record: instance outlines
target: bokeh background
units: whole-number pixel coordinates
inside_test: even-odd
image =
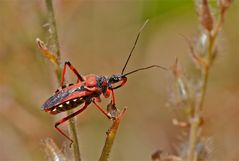
[[[88,1],[80,0],[54,0],[54,5],[63,61],[68,60],[83,74],[95,73],[101,75],[119,74],[135,39],[138,30],[146,19],[150,17],[150,21],[143,32],[134,54],[127,67],[127,71],[151,64],[158,64],[168,67],[174,63],[176,56],[184,68],[190,69],[192,67],[187,44],[180,33],[195,41],[200,34],[200,30],[193,0],[121,0],[113,1],[107,0],[103,1],[93,0]],[[34,41],[38,37],[47,42],[49,38],[47,28],[47,11],[43,0],[32,1],[28,0],[0,0],[0,144],[0,161],[19,161],[42,160],[46,159],[41,140],[49,137],[53,138],[60,147],[66,141],[53,127],[55,121],[63,117],[65,113],[54,116],[48,114],[40,110],[42,103],[54,92],[58,85],[55,78],[53,66],[41,55]],[[175,109],[167,105],[170,98],[170,90],[173,83],[173,76],[168,72],[153,69],[130,76],[127,84],[116,92],[116,100],[119,108],[125,106],[129,107],[122,122],[111,154],[111,160],[140,161],[150,160],[150,155],[158,149],[171,153],[176,153],[175,148],[180,142],[181,130],[171,124]],[[235,0],[226,17],[225,25],[219,40],[219,55],[211,72],[209,86],[205,106],[205,124],[203,134],[211,139],[211,155],[214,160],[227,161],[234,161],[239,160],[239,84],[239,44],[239,2]],[[84,160],[97,160],[103,146],[106,132],[111,123],[92,105],[82,115],[77,117],[78,130],[81,153]],[[74,82],[75,78],[69,71],[68,82]],[[216,7],[216,1],[211,1],[212,6]],[[102,102],[102,106],[106,106],[108,100]],[[61,128],[66,129],[64,124]]]

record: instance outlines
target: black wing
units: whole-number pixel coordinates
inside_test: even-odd
[[[54,95],[49,98],[41,107],[42,110],[45,110],[53,107],[56,106],[56,105],[61,103],[61,101],[76,91],[81,91],[85,90],[83,86],[81,86],[77,88],[65,89],[61,90]]]

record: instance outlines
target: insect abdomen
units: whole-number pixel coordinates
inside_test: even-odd
[[[76,98],[75,98],[59,104],[51,108],[47,109],[45,109],[45,111],[51,114],[55,114],[69,110],[70,110],[82,104],[82,102],[83,104],[85,100],[82,97],[78,98],[80,97]]]

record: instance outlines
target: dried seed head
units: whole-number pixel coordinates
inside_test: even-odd
[[[174,125],[182,128],[186,128],[190,127],[190,123],[189,122],[181,121],[178,120],[174,118],[175,119],[172,119],[173,126]]]
[[[211,158],[212,156],[211,155],[214,149],[213,148],[213,140],[210,138],[201,138],[199,143],[196,146],[196,150],[198,154],[198,159],[201,160],[210,160],[213,158]]]
[[[170,104],[174,106],[180,107],[184,107],[184,104],[187,103],[188,99],[189,99],[189,95],[188,82],[184,74],[180,65],[179,64],[178,59],[176,59],[176,60],[172,67],[171,68],[172,73],[175,79],[175,81],[173,85],[172,86],[170,94],[171,95],[170,100]]]
[[[218,4],[220,8],[221,12],[221,14],[224,14],[227,9],[228,9],[232,2],[232,0],[218,0]]]
[[[38,38],[37,37],[36,42],[38,47],[42,52],[43,55],[51,61],[54,65],[58,66],[57,56],[48,49],[46,44]]]
[[[199,53],[195,48],[194,46],[188,38],[184,36],[184,38],[188,44],[190,50],[190,54],[194,63],[195,63],[196,67],[199,68],[204,67],[206,64],[205,59],[204,61],[202,54],[200,54],[204,52],[201,52],[199,55]],[[206,47],[205,40],[202,40],[201,45],[202,43],[201,48],[201,49],[205,49]]]
[[[161,155],[163,151],[162,150],[158,150],[154,152],[151,156],[152,160],[155,161],[160,161],[161,159]]]
[[[183,159],[177,156],[168,154],[168,153],[161,150],[158,150],[151,155],[151,159],[154,161],[183,161]]]
[[[213,19],[210,9],[208,5],[208,1],[206,0],[199,0],[198,9],[198,13],[201,25],[203,26],[203,28],[210,32],[211,30],[212,32],[213,26]]]
[[[209,35],[207,33],[203,32],[202,33],[201,32],[197,41],[196,40],[195,50],[198,51],[198,55],[199,53],[201,57],[203,57],[207,55],[209,42]]]
[[[180,77],[182,75],[182,71],[181,67],[180,67],[178,62],[178,58],[176,58],[175,62],[171,68],[172,70],[172,72],[175,77],[176,78]]]

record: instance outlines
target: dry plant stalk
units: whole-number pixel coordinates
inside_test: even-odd
[[[197,150],[196,146],[201,144],[201,134],[203,122],[203,117],[202,115],[204,102],[207,89],[208,85],[208,81],[210,70],[216,57],[217,51],[217,47],[216,40],[221,29],[223,24],[224,20],[225,13],[229,6],[230,0],[228,0],[226,6],[220,0],[219,1],[220,18],[216,25],[214,26],[213,22],[213,18],[210,10],[208,4],[207,0],[202,0],[202,8],[198,6],[199,10],[199,17],[201,20],[201,24],[204,30],[204,34],[207,36],[208,44],[206,42],[203,47],[207,50],[204,56],[201,56],[204,54],[199,52],[199,57],[204,60],[204,63],[198,62],[201,66],[200,70],[201,74],[201,78],[202,84],[200,89],[199,96],[198,100],[195,101],[197,102],[195,105],[192,110],[193,112],[191,116],[189,121],[190,123],[189,140],[188,144],[187,159],[189,161],[195,161],[199,160],[200,156],[200,150]],[[206,10],[204,9],[203,8],[207,8]]]
[[[48,22],[50,42],[51,42],[50,46],[51,50],[49,50],[43,41],[42,41],[38,38],[36,39],[38,46],[41,50],[44,56],[55,66],[56,76],[59,84],[60,84],[61,78],[62,69],[60,65],[61,56],[60,52],[60,48],[58,39],[57,30],[53,7],[52,0],[45,0],[48,12]],[[74,142],[73,147],[74,159],[75,161],[79,161],[81,160],[79,147],[78,140],[77,132],[76,127],[74,120],[74,118],[73,118],[69,120],[69,133],[71,138],[73,138]],[[67,111],[68,116],[69,115],[73,112],[70,111]],[[53,51],[55,52],[50,52]]]
[[[103,149],[100,157],[99,161],[107,161],[109,157],[109,155],[111,151],[113,143],[117,133],[118,127],[122,118],[124,115],[126,111],[126,108],[123,108],[123,109],[113,122],[111,127],[110,128],[107,133],[107,135]]]
[[[217,46],[216,41],[225,19],[225,14],[229,7],[232,1],[230,0],[218,0],[219,18],[216,22],[215,19],[217,19],[211,15],[213,15],[211,11],[207,0],[198,0],[196,5],[200,23],[202,29],[201,42],[200,48],[196,48],[191,42],[190,40],[186,38],[187,44],[188,42],[192,60],[196,68],[199,69],[200,76],[199,80],[196,80],[198,84],[189,84],[190,81],[185,78],[183,73],[181,69],[178,65],[177,60],[172,69],[176,84],[179,97],[179,101],[187,112],[187,120],[183,121],[179,121],[174,118],[173,120],[173,124],[180,127],[188,129],[188,139],[185,154],[180,154],[181,160],[194,161],[205,160],[209,153],[206,147],[207,146],[202,136],[201,137],[202,127],[204,122],[202,113],[203,113],[205,98],[208,86],[208,81],[211,68],[215,59],[217,55]]]

